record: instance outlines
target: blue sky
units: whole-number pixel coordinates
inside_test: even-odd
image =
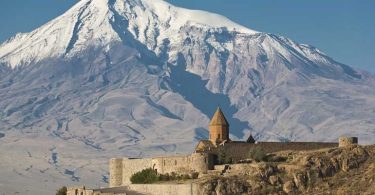
[[[369,0],[270,0],[167,0],[173,4],[187,8],[204,10],[217,13],[226,16],[234,21],[257,31],[267,32],[286,36],[300,43],[305,43],[315,46],[339,62],[370,71],[375,73],[375,0]],[[27,32],[32,30],[61,14],[74,4],[78,0],[0,0],[0,43],[18,32]]]

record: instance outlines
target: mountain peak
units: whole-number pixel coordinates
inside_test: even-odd
[[[231,31],[235,31],[243,33],[254,34],[259,32],[247,28],[234,22],[223,16],[216,14],[204,11],[198,10],[191,10],[183,8],[176,7],[162,0],[127,0],[134,2],[134,1],[142,3],[144,9],[149,11],[154,14],[163,22],[170,22],[170,27],[178,29],[185,25],[199,25],[206,26],[212,28],[226,28]]]
[[[184,26],[197,26],[206,30],[223,28],[229,31],[235,31],[241,33],[252,34],[259,33],[233,22],[223,16],[203,11],[185,9],[176,7],[162,0],[82,0],[62,15],[33,31],[29,33],[25,33],[19,34],[0,45],[0,63],[6,64],[11,67],[26,65],[32,62],[36,62],[46,58],[66,56],[79,52],[91,46],[103,46],[116,41],[121,41],[118,33],[113,29],[113,25],[120,26],[124,30],[129,32],[138,40],[146,45],[151,49],[162,42],[165,38],[175,34]]]

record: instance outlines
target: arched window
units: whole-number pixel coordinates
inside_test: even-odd
[[[166,164],[165,159],[163,163],[164,163],[164,167]]]
[[[219,133],[218,135],[218,139],[221,139],[221,135]]]

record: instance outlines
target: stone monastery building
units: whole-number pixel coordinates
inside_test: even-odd
[[[184,156],[172,156],[166,157],[144,158],[139,159],[131,158],[116,158],[110,159],[109,168],[109,175],[110,173],[109,184],[110,187],[116,187],[125,186],[131,184],[130,177],[135,173],[144,169],[149,168],[154,169],[157,173],[164,174],[173,172],[179,174],[189,174],[197,171],[200,174],[205,174],[210,170],[214,170],[214,165],[218,164],[218,157],[219,153],[224,153],[226,157],[232,162],[235,163],[241,160],[245,159],[250,149],[254,147],[260,147],[267,153],[285,150],[311,150],[338,146],[338,143],[297,142],[256,142],[252,136],[250,135],[247,141],[233,141],[229,139],[230,127],[228,122],[220,108],[218,108],[213,116],[209,125],[209,140],[200,140],[192,154]]]
[[[359,143],[357,137],[341,137],[338,143],[300,142],[258,142],[250,135],[246,141],[233,141],[229,139],[230,127],[228,122],[220,108],[218,108],[213,116],[209,125],[209,139],[199,141],[192,154],[183,156],[156,157],[154,158],[116,158],[110,159],[109,166],[109,188],[91,189],[87,189],[83,186],[79,187],[71,187],[67,189],[67,195],[131,195],[144,193],[145,194],[166,194],[173,195],[198,194],[198,187],[192,184],[171,184],[167,185],[149,184],[131,184],[130,179],[133,174],[147,168],[151,168],[159,174],[174,173],[181,175],[186,174],[198,173],[200,177],[215,171],[223,167],[223,157],[224,156],[226,162],[235,164],[242,160],[247,159],[249,151],[259,146],[264,152],[268,153],[286,150],[312,150],[324,148],[352,146],[351,145]]]

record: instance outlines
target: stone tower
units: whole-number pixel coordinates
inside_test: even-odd
[[[220,108],[218,107],[214,115],[211,120],[211,121],[209,125],[209,138],[212,143],[215,144],[215,145],[224,141],[230,141],[229,136],[229,124]]]

